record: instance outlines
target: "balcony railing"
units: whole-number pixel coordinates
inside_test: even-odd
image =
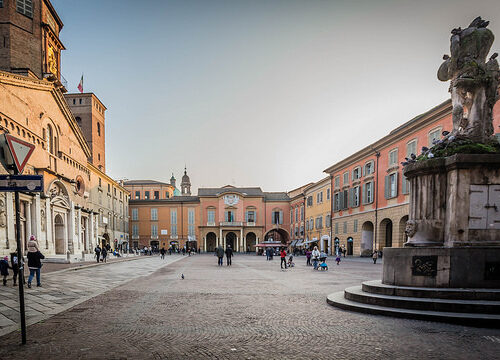
[[[238,222],[232,221],[234,222],[220,222],[220,226],[243,226],[243,222]]]

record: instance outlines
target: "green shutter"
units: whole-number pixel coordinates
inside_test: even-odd
[[[389,199],[390,197],[390,176],[385,176],[385,185],[384,194],[386,199]]]
[[[395,173],[395,185],[396,183],[395,198],[398,194],[398,192],[399,188],[398,190],[399,184],[398,177],[399,173]]]
[[[403,174],[402,176],[402,194],[406,194],[408,193],[407,184],[407,180],[405,176]]]
[[[279,224],[283,224],[283,213],[280,209],[279,214]]]

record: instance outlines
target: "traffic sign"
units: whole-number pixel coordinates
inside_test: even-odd
[[[43,192],[43,175],[0,175],[0,192]]]
[[[9,134],[4,134],[5,141],[3,143],[4,153],[7,163],[15,165],[18,172],[18,174],[22,174],[23,170],[35,148],[35,145],[32,144],[17,138]]]

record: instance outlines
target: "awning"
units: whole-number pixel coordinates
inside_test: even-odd
[[[264,242],[256,245],[256,247],[280,247],[285,246],[287,245],[280,243],[282,242]]]
[[[295,245],[296,247],[301,246],[303,246],[304,245],[303,240],[304,239],[299,239]]]
[[[293,240],[290,244],[290,246],[295,246],[295,244],[299,241],[297,240]]]
[[[314,240],[308,240],[303,243],[305,244],[318,242],[318,240],[316,239],[312,239]]]

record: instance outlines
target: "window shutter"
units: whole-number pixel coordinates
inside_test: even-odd
[[[339,210],[342,210],[344,207],[344,199],[343,192],[340,192],[339,195]]]
[[[280,209],[279,214],[279,224],[283,224],[283,213]]]
[[[402,176],[402,194],[406,194],[408,193],[407,188],[407,180],[405,176],[403,174]]]
[[[384,194],[385,192],[385,198],[388,199],[390,198],[390,176],[385,176],[385,189]]]
[[[248,211],[246,211],[245,214],[245,222],[248,222]]]
[[[396,186],[395,191],[395,196],[399,195],[398,194],[398,190],[399,184],[398,177],[399,173],[395,173],[395,182]]]

